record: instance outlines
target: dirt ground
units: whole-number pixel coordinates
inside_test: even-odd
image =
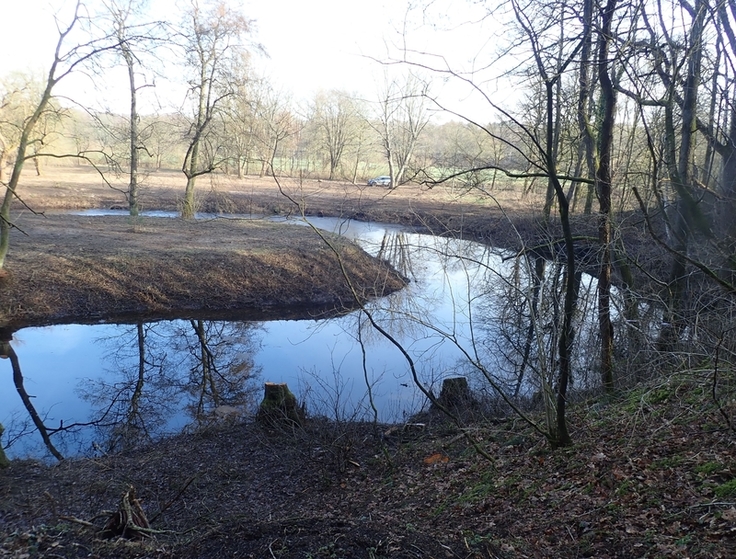
[[[20,326],[132,316],[163,317],[173,312],[248,313],[255,318],[269,313],[294,314],[354,306],[353,295],[341,277],[337,257],[310,228],[267,223],[256,216],[332,216],[447,228],[460,227],[462,218],[474,223],[478,231],[486,231],[491,204],[474,199],[457,199],[445,189],[431,190],[414,185],[394,190],[336,182],[248,177],[243,180],[219,175],[201,178],[198,196],[199,211],[215,214],[250,214],[256,219],[208,219],[190,223],[184,221],[105,216],[85,217],[63,214],[59,210],[127,208],[123,176],[108,184],[91,168],[48,168],[43,177],[25,176],[19,189],[23,204],[16,202],[14,216],[16,227],[5,269],[9,276],[1,279],[0,326],[11,330]],[[339,243],[341,256],[363,298],[399,289],[401,282],[382,265],[344,243]],[[158,172],[144,178],[141,190],[141,209],[176,211],[183,190],[182,173]]]
[[[1,280],[0,324],[10,331],[20,326],[68,322],[163,318],[172,316],[209,317],[230,315],[243,319],[303,317],[355,307],[353,292],[341,274],[340,260],[360,300],[396,290],[405,285],[398,275],[354,245],[329,236],[336,253],[315,233],[305,226],[268,223],[262,220],[218,219],[189,222],[176,219],[144,218],[131,219],[122,216],[86,217],[48,213],[44,216],[26,214],[15,220],[22,233],[14,236],[6,268],[9,275]]]
[[[733,436],[710,399],[706,379],[682,377],[610,401],[602,400],[574,406],[570,418],[574,447],[553,452],[530,427],[499,415],[472,418],[460,428],[430,414],[420,417],[423,427],[341,424],[311,418],[302,426],[267,428],[250,421],[221,421],[204,429],[117,454],[50,464],[16,460],[0,472],[0,558],[367,558],[466,558],[679,557],[726,558],[736,556],[735,449]],[[46,217],[23,213],[12,244],[1,304],[5,320],[45,321],[177,309],[211,312],[342,301],[345,293],[324,281],[306,293],[296,287],[333,257],[315,237],[257,221],[153,222],[147,219],[73,217],[54,213],[56,209],[124,207],[125,199],[87,171],[70,168],[23,180],[23,201]],[[440,232],[458,232],[508,247],[537,235],[534,213],[511,192],[501,192],[509,217],[493,201],[443,189],[400,188],[395,191],[316,181],[284,181],[282,194],[271,179],[214,179],[200,186],[201,210],[274,214],[336,215],[428,226]],[[137,530],[141,519],[127,527],[143,539],[102,538],[105,522],[127,510],[120,498],[133,487],[151,530]],[[183,184],[174,172],[150,175],[141,200],[145,209],[175,209]],[[385,268],[345,245],[362,288],[396,286]],[[467,443],[470,436],[492,459],[483,458]]]
[[[14,462],[0,473],[0,557],[27,558],[288,558],[299,559],[602,558],[731,558],[736,556],[736,507],[733,484],[734,440],[699,387],[702,379],[680,379],[675,382],[630,395],[625,400],[575,408],[570,418],[575,446],[553,452],[528,427],[510,419],[480,418],[461,429],[425,416],[422,430],[360,424],[335,424],[313,419],[300,428],[267,429],[252,422],[223,423],[127,452],[47,466],[33,462]],[[102,528],[120,507],[121,498],[133,487],[151,527],[140,539],[103,536]],[[492,459],[481,458],[467,443],[469,434]]]
[[[196,203],[200,212],[275,216],[330,216],[408,225],[425,228],[435,233],[469,236],[498,246],[520,246],[522,240],[547,237],[549,233],[538,228],[542,191],[523,194],[517,187],[499,186],[486,192],[441,186],[430,187],[418,184],[407,184],[395,189],[338,181],[247,176],[242,179],[218,174],[200,178],[197,189]],[[52,168],[42,177],[24,175],[21,193],[24,203],[38,211],[88,208],[109,209],[126,209],[128,204],[125,197],[126,177],[120,176],[113,182],[106,183],[91,168]],[[140,200],[142,210],[178,210],[185,184],[182,173],[174,171],[161,171],[152,173],[143,179]],[[595,216],[580,217],[576,229],[580,234],[595,234]]]
[[[423,223],[422,215],[429,210],[433,213],[449,212],[473,218],[499,210],[495,201],[477,193],[443,187],[431,188],[416,184],[408,184],[392,190],[385,188],[339,181],[248,176],[241,179],[220,174],[202,176],[197,184],[197,203],[199,211],[275,215],[289,215],[296,214],[358,217],[365,215],[374,218],[385,216],[387,222],[414,220],[416,224]],[[127,204],[124,192],[127,185],[127,177],[123,176],[102,178],[90,167],[49,167],[40,178],[29,169],[24,172],[20,193],[24,201],[36,210],[92,208],[126,208]],[[177,210],[186,183],[182,173],[177,171],[155,171],[141,179],[140,205],[143,210]],[[527,211],[536,206],[536,199],[519,195],[517,190],[498,190],[491,193],[508,209]]]

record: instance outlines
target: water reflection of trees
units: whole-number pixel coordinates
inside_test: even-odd
[[[465,276],[461,283],[467,288],[477,280],[470,269],[476,266],[470,263],[486,259],[491,248],[484,245],[451,238],[402,232],[385,232],[376,256],[387,261],[410,281],[408,287],[380,300],[373,311],[378,319],[395,335],[408,339],[417,339],[426,336],[426,327],[433,326],[452,332],[468,322],[469,316],[462,308],[468,296],[463,289],[459,291],[455,289],[458,284],[457,278]],[[437,318],[448,305],[453,305],[452,322],[436,323]],[[436,287],[430,290],[428,278],[441,276],[445,281],[437,282]],[[362,333],[364,340],[369,340],[378,334],[366,327]]]
[[[18,356],[11,344],[10,336],[4,336],[0,343],[0,357],[9,359],[12,367],[14,385],[19,396],[33,424],[40,434],[45,445],[48,450],[53,456],[59,460],[63,459],[62,455],[51,440],[51,435],[64,430],[63,425],[58,429],[54,429],[47,427],[34,406],[28,393],[25,388],[23,375]]]
[[[490,274],[484,284],[476,318],[480,329],[487,334],[483,337],[482,356],[484,361],[493,364],[487,369],[495,371],[496,380],[508,394],[516,398],[530,398],[533,394],[548,392],[554,385],[556,350],[559,343],[563,291],[566,280],[564,262],[549,261],[538,255],[526,254],[506,261],[503,269]],[[574,328],[576,335],[574,343],[577,348],[572,366],[574,382],[578,388],[590,387],[597,379],[588,377],[587,371],[591,370],[591,363],[598,355],[580,349],[597,347],[591,338],[596,336],[596,283],[589,275],[577,274],[574,280],[576,296],[576,310]]]
[[[100,340],[109,347],[107,375],[101,379],[86,382],[79,387],[80,396],[91,404],[97,427],[97,448],[104,452],[127,448],[148,441],[172,428],[176,418],[195,425],[213,420],[217,409],[227,405],[231,411],[245,411],[252,403],[256,386],[251,380],[258,374],[252,357],[259,345],[257,340],[258,324],[196,320],[167,322],[141,323],[123,329],[117,336]]]
[[[444,369],[446,374],[468,374],[469,368],[483,379],[475,387],[487,390],[491,381],[491,391],[517,400],[531,397],[541,390],[553,391],[562,312],[563,289],[566,284],[564,264],[529,252],[521,256],[503,258],[500,253],[487,245],[449,238],[389,233],[381,244],[379,255],[411,278],[415,268],[422,267],[421,273],[443,274],[447,280],[439,292],[425,292],[421,285],[407,290],[374,313],[390,331],[400,336],[408,332],[416,339],[417,333],[431,331],[437,346],[448,343],[458,346],[464,356],[453,369]],[[576,288],[575,345],[573,368],[575,385],[580,389],[591,387],[599,381],[589,374],[597,358],[596,283],[590,276],[578,273],[574,279]],[[434,310],[441,305],[447,306],[443,320],[438,320]],[[623,320],[623,313],[617,313],[613,318]]]
[[[174,340],[180,342],[172,346],[183,357],[187,352],[190,357],[188,367],[189,379],[184,388],[191,398],[187,405],[187,409],[191,417],[198,421],[204,420],[211,416],[215,409],[222,406],[243,406],[251,402],[253,395],[253,383],[249,382],[256,374],[253,356],[259,345],[254,339],[256,326],[252,323],[232,323],[197,320],[190,320],[188,324],[175,329]],[[187,363],[182,363],[181,367],[186,367]]]
[[[69,446],[73,443],[78,443],[81,438],[80,434],[87,428],[104,426],[105,417],[87,422],[79,422],[65,423],[63,419],[59,420],[58,425],[47,424],[49,419],[47,413],[39,413],[32,401],[33,396],[28,393],[25,387],[25,381],[19,358],[12,345],[12,333],[2,332],[0,340],[0,358],[9,359],[11,366],[14,386],[28,415],[27,419],[22,417],[20,412],[14,413],[7,435],[8,443],[6,449],[34,432],[38,432],[46,448],[51,455],[58,460],[63,460]]]
[[[83,399],[89,402],[93,410],[91,414],[100,423],[94,445],[103,452],[130,446],[142,440],[148,439],[166,423],[168,417],[174,413],[175,392],[172,381],[167,375],[168,355],[164,348],[155,323],[149,324],[140,323],[133,326],[121,327],[117,335],[99,340],[109,348],[105,360],[106,364],[105,377],[80,383],[78,391]]]

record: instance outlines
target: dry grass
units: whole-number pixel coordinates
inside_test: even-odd
[[[249,310],[259,316],[271,309],[335,308],[351,304],[352,297],[328,248],[306,228],[269,224],[255,220],[213,220],[188,223],[179,220],[115,217],[83,217],[58,214],[57,210],[126,208],[126,176],[102,178],[94,169],[83,167],[48,167],[42,177],[26,171],[18,191],[24,203],[42,216],[35,215],[18,201],[12,214],[19,231],[14,234],[6,267],[9,276],[1,280],[4,294],[0,306],[0,324],[8,328],[65,321],[97,320],[101,317],[121,319],[130,314],[161,317],[177,312],[221,312]],[[406,185],[394,190],[342,182],[248,177],[241,179],[215,174],[199,179],[197,200],[200,211],[231,214],[333,216],[427,226],[442,231],[463,229],[480,237],[496,231],[495,244],[513,244],[515,231],[503,225],[505,219],[493,199],[440,187],[429,189],[420,185]],[[143,209],[176,210],[185,182],[180,172],[164,171],[151,173],[142,179],[140,202]],[[399,288],[402,283],[366,255],[341,245],[362,295],[370,296]],[[506,206],[519,209],[525,204],[510,191],[503,191]]]
[[[342,181],[247,176],[241,179],[219,173],[201,177],[197,185],[197,199],[200,211],[219,211],[229,213],[297,213],[302,211],[310,215],[321,212],[339,216],[343,212],[384,212],[388,215],[430,209],[437,211],[461,208],[465,212],[496,212],[499,204],[508,212],[528,212],[541,207],[539,195],[531,194],[524,196],[518,188],[498,188],[486,194],[440,186],[432,188],[417,184],[407,184],[393,190]],[[126,207],[127,176],[108,175],[104,181],[96,171],[88,167],[48,167],[42,177],[35,176],[28,168],[22,179],[19,193],[30,206],[40,211],[54,209]],[[186,180],[180,171],[154,171],[142,178],[140,200],[143,209],[157,209],[176,210],[178,202],[183,195]]]

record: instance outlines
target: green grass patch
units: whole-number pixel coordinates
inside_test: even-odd
[[[736,478],[713,488],[714,493],[717,497],[722,499],[731,497],[736,495]]]
[[[681,465],[684,461],[684,457],[677,455],[674,456],[661,458],[652,462],[652,469],[674,469]]]
[[[709,476],[723,469],[723,464],[719,462],[715,461],[709,461],[698,465],[695,469],[696,473],[700,474],[704,476]]]

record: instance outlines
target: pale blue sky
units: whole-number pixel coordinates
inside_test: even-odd
[[[373,99],[383,79],[384,68],[371,58],[386,60],[389,56],[398,57],[404,40],[411,49],[443,55],[457,68],[470,68],[475,54],[490,51],[498,40],[491,25],[469,27],[466,22],[479,20],[483,8],[468,0],[434,0],[430,11],[408,10],[406,0],[231,0],[232,4],[241,6],[244,14],[256,21],[256,40],[264,45],[269,57],[256,57],[254,62],[259,72],[266,75],[274,86],[290,95],[298,103],[308,102],[319,89],[341,89]],[[57,37],[53,16],[54,12],[69,15],[73,0],[0,0],[0,15],[3,31],[0,35],[0,77],[8,71],[20,70],[41,72],[49,63]],[[466,110],[472,106],[458,89],[438,80],[437,93],[451,99]],[[171,15],[177,0],[150,0],[154,16]],[[93,96],[90,85],[70,80],[60,85],[63,93],[85,91]],[[115,92],[120,91],[122,100],[125,87],[122,81],[120,87],[106,85],[105,94],[114,103]],[[100,0],[88,0],[88,6],[100,5]],[[433,64],[443,64],[437,57],[428,59]],[[404,67],[392,71],[406,71]]]

